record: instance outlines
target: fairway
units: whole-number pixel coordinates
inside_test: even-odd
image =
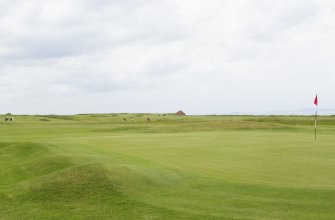
[[[184,116],[144,114],[104,114],[98,115],[88,114],[84,115],[58,116],[54,115],[16,116],[13,122],[0,121],[0,219],[167,219],[234,219],[238,220],[247,219],[255,220],[274,219],[335,219],[335,116],[319,116],[318,137],[314,141],[314,124],[312,116]]]

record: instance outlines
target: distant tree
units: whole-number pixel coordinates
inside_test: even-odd
[[[6,113],[7,116],[11,116],[12,114],[8,112],[9,113]]]

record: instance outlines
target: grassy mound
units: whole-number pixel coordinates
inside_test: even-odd
[[[49,146],[27,142],[22,143],[18,142],[12,143],[0,143],[2,167],[1,178],[0,203],[2,208],[0,214],[7,219],[149,219],[160,219],[164,218],[169,219],[172,217],[187,219],[202,219],[204,215],[197,215],[189,213],[185,213],[154,206],[140,201],[130,195],[132,190],[128,188],[134,186],[134,182],[141,183],[149,183],[149,178],[136,174],[126,167],[120,166],[108,169],[102,164],[86,162],[78,163],[71,163],[70,158],[58,155],[54,148],[57,146]]]

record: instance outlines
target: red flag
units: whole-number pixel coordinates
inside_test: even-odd
[[[316,105],[317,107],[318,103],[318,101],[317,94],[314,100],[314,105]]]

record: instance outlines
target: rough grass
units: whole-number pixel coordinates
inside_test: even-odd
[[[335,171],[334,125],[335,117],[319,117],[318,140],[314,141],[313,117],[281,116],[256,117],[252,116],[192,116],[182,117],[139,114],[107,114],[102,115],[48,116],[16,116],[13,123],[0,122],[0,219],[305,219],[334,219],[335,189]],[[124,117],[135,120],[123,121]]]

